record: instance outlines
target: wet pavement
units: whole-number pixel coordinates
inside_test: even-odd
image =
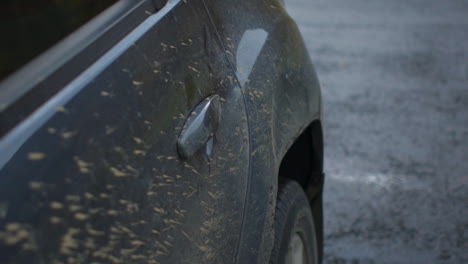
[[[468,1],[456,0],[286,0],[288,10],[300,27],[322,84],[325,114],[326,166],[327,177],[325,195],[325,263],[468,263]]]

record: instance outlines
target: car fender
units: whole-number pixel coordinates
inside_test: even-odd
[[[250,158],[249,179],[246,194],[246,205],[244,211],[243,227],[238,245],[237,263],[267,263],[272,246],[272,227],[276,197],[278,173],[282,158],[297,137],[315,120],[319,120],[321,115],[321,99],[319,82],[305,46],[296,25],[278,1],[242,1],[224,2],[205,0],[206,5],[211,15],[212,22],[217,29],[219,38],[234,69],[245,100],[249,128]]]

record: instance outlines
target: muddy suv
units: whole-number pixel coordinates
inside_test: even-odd
[[[0,263],[319,263],[322,252],[322,159],[321,100],[319,83],[297,27],[278,0],[222,1],[209,0],[31,1],[8,0],[1,4],[1,26],[5,33],[1,43],[0,124]]]

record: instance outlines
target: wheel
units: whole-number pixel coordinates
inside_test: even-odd
[[[270,260],[270,264],[318,264],[318,251],[316,235],[311,209],[307,198],[304,192],[298,183],[292,180],[287,180],[279,184],[274,226],[274,244]]]

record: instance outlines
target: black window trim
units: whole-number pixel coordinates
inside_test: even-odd
[[[9,76],[0,83],[0,137],[5,134],[60,90],[99,58],[108,50],[148,17],[153,14],[156,10],[151,0],[120,0],[61,41],[56,44],[24,66],[16,72]]]

